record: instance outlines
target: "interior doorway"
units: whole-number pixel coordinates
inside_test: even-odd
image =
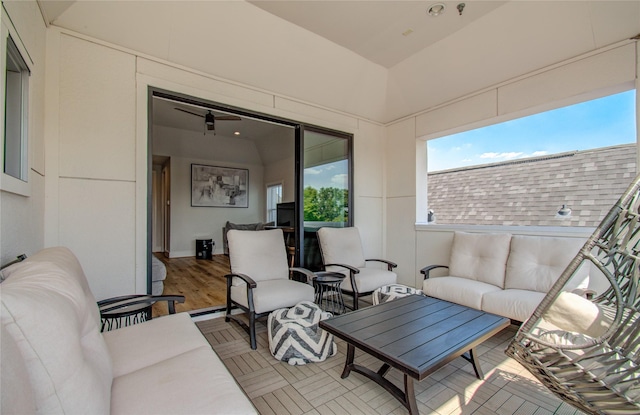
[[[317,167],[326,157],[336,158],[335,149],[340,146],[317,145],[317,132],[322,131],[337,140],[347,140],[346,151],[339,156],[351,164],[351,135],[328,130],[175,93],[149,88],[150,110],[149,115],[150,191],[148,253],[161,253],[168,263],[175,258],[193,258],[196,254],[196,241],[211,240],[213,256],[224,255],[223,229],[227,222],[238,224],[269,223],[266,183],[282,183],[282,201],[295,205],[296,248],[295,265],[305,266],[304,222],[304,190],[305,156]],[[246,187],[236,182],[233,191],[248,192],[248,207],[226,205],[204,206],[193,202],[194,186],[192,165],[216,169],[245,169],[249,178]],[[308,140],[312,145],[305,146],[305,134],[310,134]],[[348,223],[343,221],[342,225],[351,224],[351,215],[347,215]],[[352,174],[348,171],[340,173],[341,177]],[[348,190],[345,194],[350,199],[352,194]],[[193,266],[200,264],[196,259]]]

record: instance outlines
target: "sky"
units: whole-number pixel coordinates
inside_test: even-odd
[[[478,129],[427,141],[428,172],[461,167],[500,162],[522,158],[539,156],[576,150],[583,150],[636,142],[635,101],[635,89],[625,92],[594,100]]]
[[[333,187],[341,189],[347,189],[347,176],[348,178],[347,160],[341,160],[339,161],[304,169],[304,187],[310,186],[317,189]]]

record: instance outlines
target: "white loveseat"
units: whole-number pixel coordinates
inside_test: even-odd
[[[525,321],[532,313],[562,272],[584,244],[585,239],[564,237],[518,236],[507,234],[488,234],[456,232],[452,243],[447,275],[437,277],[430,275],[432,269],[448,267],[443,265],[433,265],[425,267],[421,271],[425,276],[423,291],[427,295],[506,317],[521,322]],[[589,267],[583,267],[574,276],[566,288],[569,291],[587,288],[589,281]]]
[[[75,256],[67,248],[48,248],[22,262],[3,270],[4,281],[0,284],[1,314],[1,414],[59,413],[76,414],[196,414],[200,413],[255,414],[255,409],[186,312],[180,313],[100,334],[100,318],[97,305],[81,267]]]

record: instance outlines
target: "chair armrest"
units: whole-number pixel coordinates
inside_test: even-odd
[[[225,277],[227,280],[228,284],[231,284],[232,279],[235,277],[242,279],[247,285],[250,289],[256,288],[257,284],[256,283],[252,278],[245,274],[237,273],[226,274]]]
[[[397,264],[391,261],[386,260],[382,259],[367,259],[364,261],[374,261],[381,262],[387,264],[389,272],[390,271],[392,271],[392,269],[397,267]]]
[[[291,270],[289,271],[300,273],[306,276],[306,280],[308,284],[311,284],[312,280],[315,275],[313,272],[305,268],[297,267],[293,267],[289,269]]]
[[[162,301],[166,301],[168,306],[169,314],[175,314],[175,302],[184,303],[185,297],[181,295],[162,295],[158,296],[148,295],[129,295],[127,296],[122,296],[105,299],[97,302],[101,315],[108,314],[119,310],[122,312],[126,312],[128,308],[134,311],[137,309],[133,306],[141,305],[150,307],[157,302]]]
[[[425,267],[420,270],[420,273],[424,274],[424,278],[425,280],[429,278],[430,277],[429,274],[431,270],[439,268],[446,268],[448,269],[450,267],[443,265],[431,265]]]

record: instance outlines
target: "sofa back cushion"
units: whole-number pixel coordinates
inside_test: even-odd
[[[283,231],[279,229],[257,231],[239,230],[232,229],[228,233],[231,272],[247,275],[257,282],[265,280],[284,279],[289,279],[289,269]],[[233,278],[232,285],[244,285],[243,281],[238,278]]]
[[[504,288],[505,271],[511,238],[511,234],[488,234],[455,232],[451,252],[449,267],[449,275],[476,280]]]
[[[112,377],[111,359],[95,318],[97,307],[92,295],[87,295],[88,285],[85,280],[81,282],[71,254],[68,250],[53,250],[36,255],[8,269],[7,278],[0,286],[2,293],[0,318],[4,331],[17,346],[20,356],[24,361],[39,413],[109,413]]]
[[[507,266],[505,284],[505,288],[521,289],[546,293],[551,287],[578,252],[583,245],[585,241],[579,238],[527,236],[513,236],[511,244],[511,249]],[[588,284],[589,266],[582,266],[564,289],[571,290],[578,287],[585,288]]]
[[[32,414],[36,413],[36,405],[34,392],[26,365],[18,346],[3,324],[0,327],[0,366],[1,370],[0,389],[2,393],[0,408],[0,413],[7,414]]]

